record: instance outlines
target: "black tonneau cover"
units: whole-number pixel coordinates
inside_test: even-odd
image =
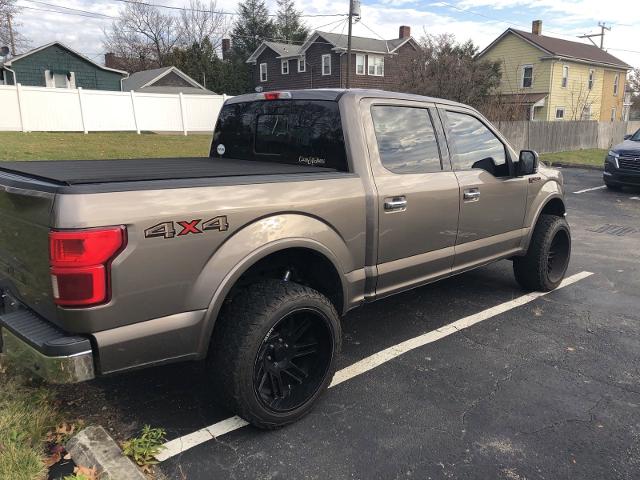
[[[0,171],[19,174],[63,185],[75,185],[101,183],[183,179],[263,175],[278,175],[282,174],[336,172],[334,169],[314,166],[287,164],[271,162],[196,157],[192,158],[131,159],[117,160],[81,160],[0,162]]]

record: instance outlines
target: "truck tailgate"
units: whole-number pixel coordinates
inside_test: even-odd
[[[45,317],[51,319],[55,316],[55,308],[53,303],[49,269],[48,244],[49,221],[55,194],[36,189],[20,188],[9,185],[0,175],[0,280],[4,289],[8,289],[10,293],[31,308]]]

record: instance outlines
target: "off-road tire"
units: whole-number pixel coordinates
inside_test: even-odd
[[[513,267],[516,280],[524,289],[532,291],[551,291],[559,285],[564,277],[569,263],[571,250],[571,237],[568,224],[564,218],[552,215],[542,215],[535,226],[528,250],[525,256],[514,258]],[[551,257],[561,261],[555,265],[555,272],[550,266],[550,248],[554,245],[554,240],[565,243],[556,254],[562,257]]]
[[[341,335],[340,318],[333,305],[325,296],[310,288],[296,283],[277,280],[264,280],[249,286],[238,292],[224,309],[215,326],[207,363],[207,371],[214,387],[216,396],[224,405],[256,427],[264,429],[273,429],[295,422],[309,412],[320,395],[327,389],[335,373],[336,359],[341,347]],[[308,401],[296,408],[285,412],[276,412],[264,406],[255,390],[254,377],[258,354],[267,338],[281,319],[301,309],[312,309],[325,317],[333,342],[330,363],[320,385]]]

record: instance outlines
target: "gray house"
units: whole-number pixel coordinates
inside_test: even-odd
[[[74,88],[81,87],[87,89],[121,91],[121,80],[126,76],[127,72],[102,66],[60,42],[52,42],[11,58],[3,63],[0,62],[0,84],[11,85],[19,83],[25,86],[37,86],[55,88]]]
[[[165,67],[137,72],[132,74],[122,82],[122,90],[140,92],[174,94],[180,93],[187,94],[196,94],[211,95],[215,93],[208,90],[189,76],[177,68],[173,67]]]
[[[314,31],[302,45],[264,41],[246,61],[252,68],[252,87],[259,87],[264,90],[318,88],[342,88],[346,87],[347,59],[347,35],[328,32]],[[353,36],[350,72],[350,83],[352,88],[367,88],[402,91],[404,73],[412,66],[412,60],[421,47],[411,35],[410,26],[399,26],[399,37],[387,40]]]

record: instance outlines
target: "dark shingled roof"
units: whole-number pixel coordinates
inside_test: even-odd
[[[522,37],[542,49],[553,55],[572,58],[615,66],[622,68],[630,69],[631,66],[605,51],[593,45],[574,41],[570,41],[542,35],[538,35],[525,31],[509,28],[507,32],[511,31],[515,34]]]
[[[277,42],[269,41],[264,41],[265,46],[266,45],[274,51],[280,56],[291,56],[296,55],[300,52],[301,45],[297,45],[286,43]]]
[[[400,45],[408,40],[408,38],[399,38],[387,40],[363,37],[352,36],[352,50],[356,51],[360,51],[380,53],[388,53],[392,51]],[[318,31],[316,33],[332,44],[337,48],[347,50],[348,36],[345,34],[341,34]]]

